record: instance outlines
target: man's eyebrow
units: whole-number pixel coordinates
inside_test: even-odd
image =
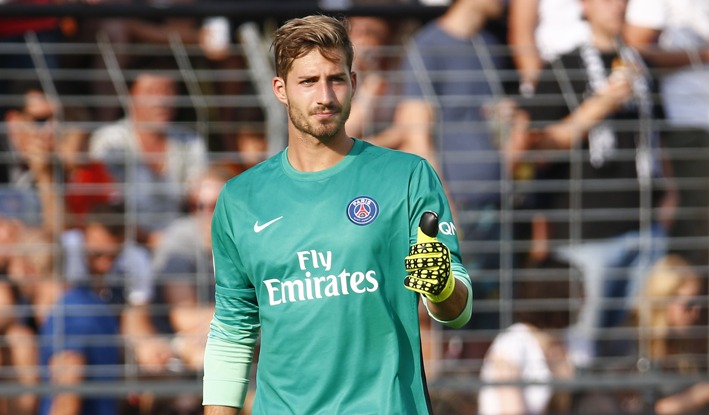
[[[319,78],[323,75],[319,74],[313,74],[307,75],[309,74],[303,74],[305,75],[301,75],[297,76],[297,79],[306,79]],[[348,72],[344,71],[341,72],[325,75],[326,78],[340,77],[347,76]]]

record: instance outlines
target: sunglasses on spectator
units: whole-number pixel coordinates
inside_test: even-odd
[[[702,304],[701,300],[698,298],[678,298],[674,300],[674,301],[676,305],[680,306],[683,310],[688,310],[686,311],[692,310],[701,306]]]
[[[49,124],[55,120],[54,114],[50,114],[41,116],[36,116],[28,113],[24,113],[34,125],[38,127],[43,127]]]

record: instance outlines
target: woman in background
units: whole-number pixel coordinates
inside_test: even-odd
[[[648,360],[648,365],[637,365],[660,372],[690,375],[706,374],[707,366],[707,349],[706,330],[697,330],[706,326],[705,316],[706,296],[706,281],[691,264],[681,256],[672,253],[658,261],[652,269],[632,315],[632,322],[638,329],[638,359]],[[654,403],[654,411],[658,414],[684,414],[705,413],[709,407],[709,384],[705,382],[697,384],[683,390],[674,389],[671,383],[657,391],[661,397]]]

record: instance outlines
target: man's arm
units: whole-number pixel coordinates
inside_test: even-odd
[[[538,22],[538,6],[539,0],[509,0],[508,27],[509,27],[508,38],[508,42],[511,48],[513,61],[521,79],[521,84],[528,83],[532,86],[536,85],[543,66],[543,61],[537,49],[534,35]]]
[[[85,357],[76,351],[63,351],[55,354],[51,357],[49,364],[52,384],[62,386],[75,385],[81,383],[84,378]],[[82,401],[81,396],[75,393],[63,392],[55,395],[51,403],[50,415],[78,415],[81,411]]]
[[[680,68],[687,65],[696,64],[709,61],[709,46],[702,49],[691,49],[669,50],[660,48],[656,43],[662,31],[652,28],[638,26],[630,23],[625,26],[623,35],[625,40],[629,46],[636,48],[645,59],[657,67],[666,68]]]
[[[629,74],[621,72],[609,76],[605,86],[582,102],[573,112],[563,119],[546,127],[536,143],[536,148],[570,149],[581,139],[587,137],[588,131],[615,111],[632,96],[632,82]]]
[[[165,339],[158,336],[157,331],[150,318],[149,309],[147,305],[127,305],[121,316],[121,332],[125,337],[131,346],[140,367],[145,370],[152,371],[162,370],[173,356],[173,354],[170,343]]]
[[[205,406],[205,410],[204,415],[236,415],[240,414],[240,408],[220,406]]]
[[[465,310],[470,293],[467,286],[462,279],[457,279],[454,290],[450,297],[440,303],[436,303],[429,301],[425,302],[430,315],[438,321],[452,321],[459,317]]]
[[[686,390],[673,395],[668,396],[658,400],[655,405],[655,410],[657,414],[668,415],[681,414],[698,411],[709,407],[709,383],[698,383]]]
[[[393,125],[389,128],[397,134],[389,134],[395,137],[399,140],[397,149],[418,155],[426,159],[440,175],[440,165],[434,142],[433,130],[435,126],[436,117],[434,108],[426,101],[422,99],[406,99],[397,105],[393,121]]]
[[[246,401],[248,393],[249,377],[256,339],[251,336],[236,342],[221,338],[229,333],[222,331],[230,328],[214,320],[210,336],[207,341],[204,358],[203,397],[203,406],[210,409],[206,414],[216,411],[213,415],[220,414],[232,414],[237,413]],[[233,331],[230,337],[234,337]]]
[[[173,302],[167,301],[170,306],[169,317],[170,323],[175,333],[171,343],[174,353],[180,357],[185,364],[194,369],[202,369],[204,362],[203,361],[207,335],[209,331],[209,323],[214,313],[214,307],[211,305],[192,303]]]

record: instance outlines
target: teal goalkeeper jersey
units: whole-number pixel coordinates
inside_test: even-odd
[[[229,181],[221,193],[213,218],[213,246],[216,282],[216,309],[210,336],[233,342],[261,336],[253,414],[388,414],[426,414],[430,412],[422,361],[418,314],[418,295],[404,287],[404,259],[415,240],[419,218],[427,209],[440,213],[439,239],[450,248],[456,276],[468,278],[463,269],[451,214],[440,180],[429,164],[418,156],[374,146],[356,139],[352,150],[341,162],[329,169],[311,174],[294,170],[287,160],[287,149]]]

